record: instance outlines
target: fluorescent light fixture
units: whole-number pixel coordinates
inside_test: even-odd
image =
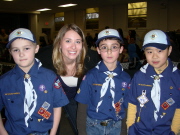
[[[45,8],[36,10],[37,11],[45,11],[50,10],[52,9]]]
[[[2,0],[5,1],[14,1],[12,0]]]
[[[69,4],[60,5],[57,7],[65,7],[76,6],[78,4],[71,4],[73,3]]]

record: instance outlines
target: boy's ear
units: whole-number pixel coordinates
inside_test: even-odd
[[[168,51],[168,57],[171,53],[172,51],[172,46],[169,46]]]
[[[36,45],[35,52],[36,53],[38,53],[39,49],[39,45]]]
[[[121,44],[119,52],[121,54],[124,48]]]
[[[100,50],[99,47],[96,47],[98,54],[100,54]]]

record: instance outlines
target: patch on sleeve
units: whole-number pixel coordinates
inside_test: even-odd
[[[59,89],[61,87],[61,83],[59,79],[57,78],[54,83],[54,88]]]
[[[130,89],[131,88],[131,84],[129,83],[127,88]]]

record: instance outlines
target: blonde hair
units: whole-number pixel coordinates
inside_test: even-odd
[[[52,53],[53,64],[56,70],[57,70],[57,74],[60,75],[65,76],[67,73],[65,64],[62,53],[60,50],[60,43],[63,38],[65,35],[67,31],[72,30],[73,30],[78,33],[78,34],[82,39],[82,49],[80,53],[76,59],[76,72],[74,76],[77,77],[82,77],[84,73],[84,61],[86,54],[87,47],[84,34],[82,31],[77,25],[73,24],[67,24],[63,26],[59,31],[54,41],[53,48],[53,55]]]

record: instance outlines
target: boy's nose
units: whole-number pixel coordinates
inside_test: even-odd
[[[111,48],[109,49],[108,47],[107,52],[108,53],[112,53],[112,49]]]
[[[24,54],[21,50],[19,53],[19,57],[20,55],[21,57],[25,55]]]
[[[153,53],[153,58],[157,58],[158,57],[156,53]]]

